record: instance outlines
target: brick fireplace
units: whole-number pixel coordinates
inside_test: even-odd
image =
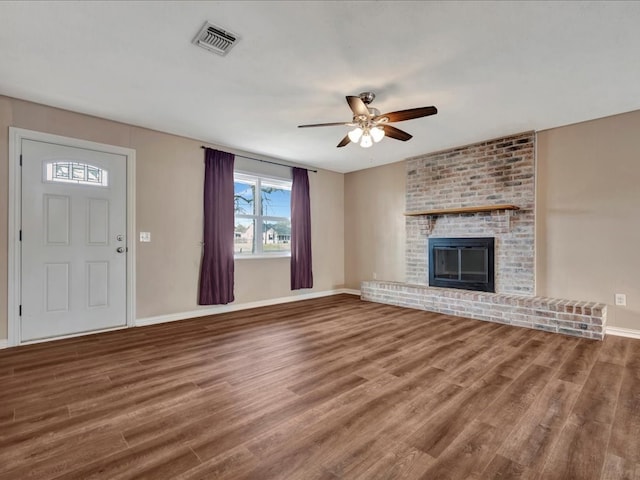
[[[515,208],[467,213],[420,214],[406,217],[406,283],[375,281],[361,283],[362,299],[387,303],[584,337],[602,339],[606,316],[606,305],[594,303],[535,297],[535,132],[527,132],[515,135],[413,158],[407,161],[406,212],[411,213],[447,209],[466,209],[480,206],[509,205]],[[445,237],[492,237],[495,242],[495,293],[448,289],[429,286],[428,277],[429,268],[428,239]]]
[[[495,293],[513,293],[534,295],[534,200],[535,196],[534,161],[535,133],[530,132],[410,159],[407,163],[406,212],[443,208],[499,204],[515,204],[520,209],[512,213],[505,211],[444,215],[431,219],[420,217],[406,217],[406,281],[412,284],[427,285],[428,270],[427,239],[442,237],[495,237]]]

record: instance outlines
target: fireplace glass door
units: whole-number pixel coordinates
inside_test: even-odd
[[[494,292],[494,252],[494,238],[435,238],[429,240],[429,285],[443,287]]]
[[[462,248],[452,247],[446,247],[442,248],[435,248],[435,278],[475,282],[487,282],[488,278],[488,255],[486,249],[475,247],[466,247]]]

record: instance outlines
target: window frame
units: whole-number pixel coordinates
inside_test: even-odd
[[[279,258],[291,256],[290,243],[289,238],[289,250],[285,251],[281,251],[265,252],[263,246],[264,221],[270,221],[274,222],[283,221],[288,221],[291,225],[291,206],[290,204],[289,216],[285,217],[262,214],[262,198],[261,191],[263,183],[278,188],[282,188],[291,191],[292,185],[292,179],[240,170],[234,170],[234,183],[239,182],[253,183],[255,187],[253,202],[254,202],[254,214],[241,214],[234,212],[234,227],[239,219],[254,220],[254,228],[253,247],[256,251],[249,253],[242,253],[234,252],[234,259]],[[235,238],[235,226],[234,228],[234,240]]]

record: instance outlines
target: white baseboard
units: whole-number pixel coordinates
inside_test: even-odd
[[[360,295],[360,291],[349,289],[338,289],[334,290],[324,291],[257,301],[238,304],[231,304],[218,306],[186,312],[181,312],[170,314],[136,319],[135,326],[145,326],[168,322],[200,317],[225,313],[260,307],[292,302],[340,294]]]
[[[0,339],[0,349],[3,349],[8,348],[8,339]]]
[[[352,295],[361,296],[361,292],[360,290],[350,289],[341,289],[340,293],[350,294]]]
[[[640,330],[629,329],[616,327],[606,327],[606,334],[625,337],[631,338],[640,339]]]

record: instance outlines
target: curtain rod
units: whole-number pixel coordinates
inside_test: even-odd
[[[293,166],[275,162],[266,160],[249,157],[243,155],[237,154],[239,155],[233,154],[235,155],[246,159],[277,165],[286,167],[293,168]],[[315,173],[317,173],[317,170],[301,167],[295,167],[297,168],[301,168],[301,169]],[[201,146],[202,149],[210,148],[211,147]]]

